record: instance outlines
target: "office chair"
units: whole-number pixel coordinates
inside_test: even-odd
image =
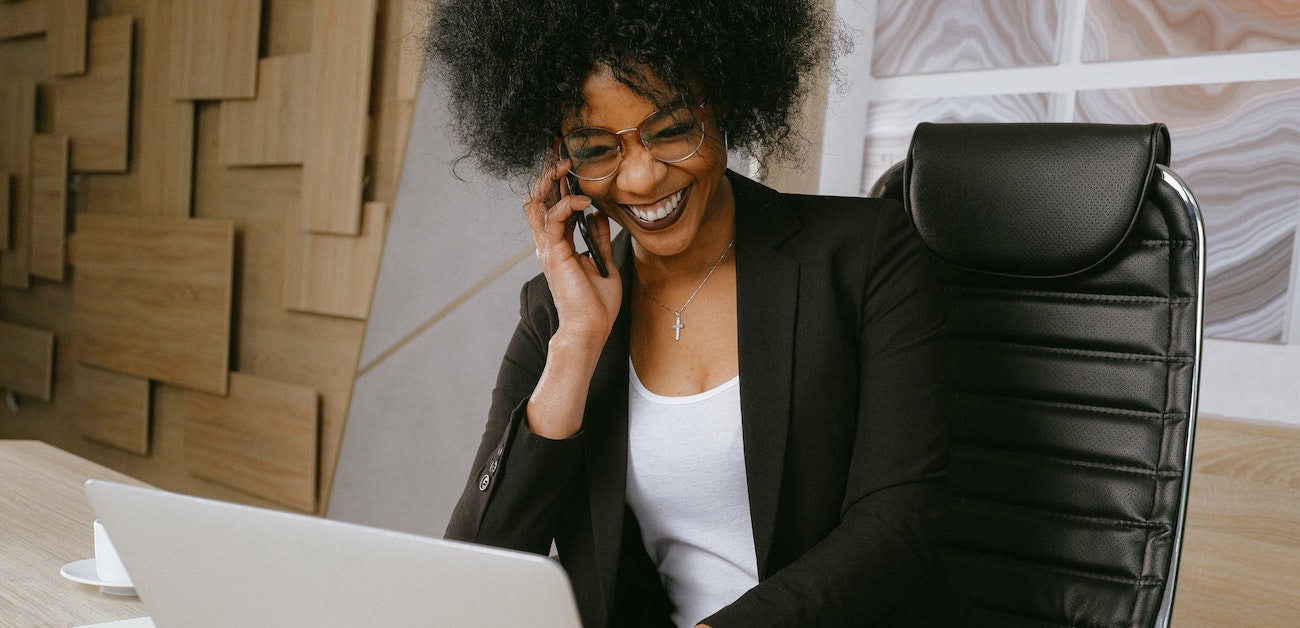
[[[1126,126],[1087,124],[922,124],[916,128],[907,159],[882,176],[871,195],[900,199],[937,264],[948,315],[948,344],[955,389],[951,482],[954,503],[941,531],[942,564],[971,607],[973,626],[1167,627],[1172,607],[1188,492],[1201,351],[1205,246],[1199,207],[1187,187],[1168,167],[1170,137],[1164,125]]]

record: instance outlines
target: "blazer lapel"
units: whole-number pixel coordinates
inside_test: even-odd
[[[780,194],[729,172],[736,196],[737,236],[736,260],[737,270],[738,341],[743,439],[750,506],[759,577],[767,576],[767,563],[775,531],[790,417],[794,342],[800,268],[798,262],[778,250],[779,245],[799,229],[799,222],[791,212],[782,210]]]
[[[751,514],[760,577],[766,576],[766,565],[774,535],[790,412],[799,264],[776,249],[800,227],[796,217],[781,208],[780,194],[729,171],[737,205],[737,296],[742,425]],[[634,279],[631,245],[626,232],[614,240],[613,255],[623,281],[623,305],[594,373],[587,404],[587,416],[602,418],[583,426],[587,436],[586,461],[595,557],[605,600],[613,598],[621,549],[626,490],[628,435],[628,403],[631,293]]]

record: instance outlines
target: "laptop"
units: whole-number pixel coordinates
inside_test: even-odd
[[[92,479],[84,487],[90,503],[111,538],[153,623],[158,627],[301,626],[324,627],[389,626],[523,626],[578,628],[581,624],[567,575],[556,561],[543,556],[420,536]]]

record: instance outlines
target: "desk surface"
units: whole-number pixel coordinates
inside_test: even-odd
[[[102,479],[141,485],[139,481],[44,443],[35,441],[0,440],[0,625],[72,626],[140,617],[147,613],[137,597],[115,597],[100,593],[97,587],[71,582],[60,575],[61,566],[73,561],[93,557],[93,513],[83,493],[83,485],[86,479]]]

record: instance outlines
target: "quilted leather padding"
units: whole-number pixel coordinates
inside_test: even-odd
[[[1152,626],[1158,615],[1181,533],[1180,507],[1189,471],[1185,468],[1194,416],[1200,330],[1202,259],[1199,218],[1155,168],[1117,242],[1089,245],[1093,251],[1109,250],[1082,270],[1060,276],[1064,262],[1047,258],[1050,246],[1017,260],[1020,277],[951,263],[939,264],[948,318],[948,351],[956,390],[951,478],[954,504],[943,525],[942,557],[956,587],[967,596],[977,626],[1089,627]],[[994,169],[1004,156],[986,151],[977,167],[944,166],[951,186]],[[942,214],[965,211],[964,206],[908,205],[917,225],[946,221]],[[896,199],[904,194],[902,169],[894,169],[874,189]],[[1126,127],[1131,141],[1142,143],[1165,133],[1160,126]],[[1033,204],[1007,202],[997,205],[1003,213],[1050,211]],[[1032,125],[1002,125],[1002,134],[1038,136]],[[1119,141],[1113,139],[1088,152],[1093,161],[1111,162],[1105,147]],[[923,161],[910,163],[911,185],[926,181]],[[1003,248],[1007,239],[983,234],[970,241]],[[1058,246],[1070,265],[1081,264],[1075,247]],[[1013,163],[1027,158],[1016,152]]]
[[[1083,271],[1107,257],[1120,244],[1133,223],[1156,165],[1168,163],[1168,134],[1163,125],[1138,126],[1078,124],[921,124],[916,129],[906,162],[904,196],[919,234],[940,259],[959,267],[1013,276],[1059,277]],[[957,211],[926,211],[929,206],[961,209]]]

